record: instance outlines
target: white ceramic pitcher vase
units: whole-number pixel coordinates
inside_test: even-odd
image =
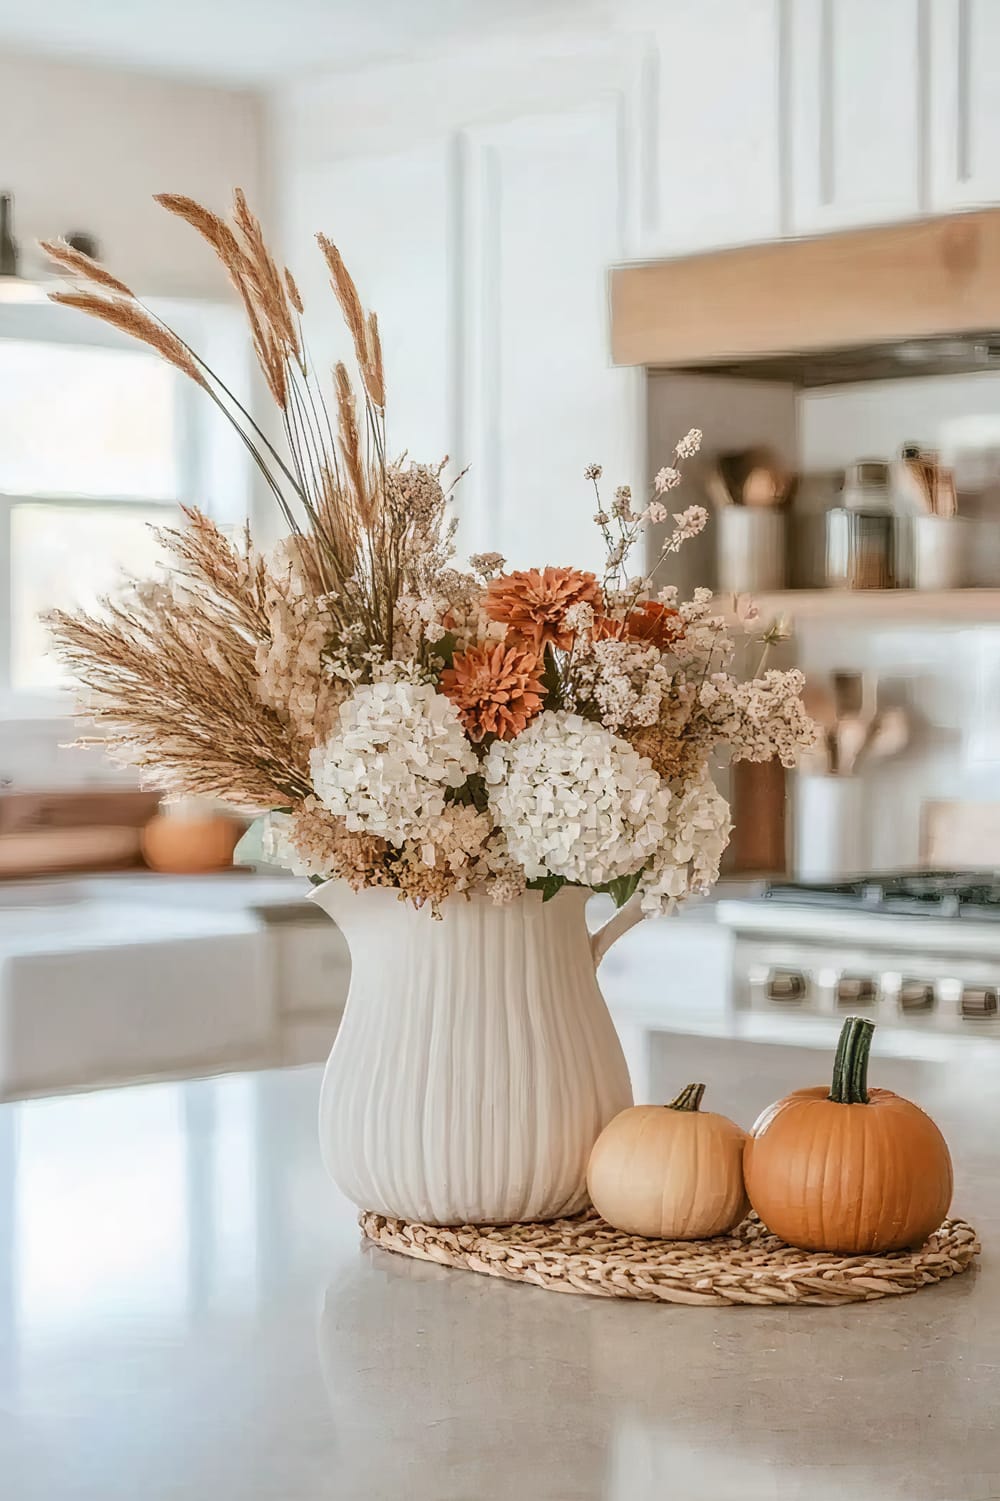
[[[320,1140],[325,1166],[338,1186],[357,1206],[391,1216],[439,1224],[494,1223],[557,1218],[580,1210],[586,1202],[585,1173],[591,1147],[605,1123],[632,1103],[629,1075],[619,1041],[595,976],[605,950],[641,915],[631,902],[594,936],[585,923],[586,891],[567,887],[546,903],[536,891],[500,907],[484,897],[451,897],[442,904],[440,921],[381,887],[355,892],[342,882],[327,882],[311,896],[338,923],[351,949],[352,971],[346,1010],[323,1079],[320,1106]]]

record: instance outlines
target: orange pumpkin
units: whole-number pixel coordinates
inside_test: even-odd
[[[142,852],[147,865],[156,872],[174,874],[203,874],[231,868],[235,848],[246,825],[235,819],[193,803],[169,806],[150,820],[142,834]]]
[[[807,1250],[854,1254],[889,1251],[920,1245],[938,1228],[950,1208],[953,1180],[949,1150],[936,1124],[916,1105],[888,1090],[866,1088],[873,1023],[853,1016],[844,1022],[834,1065],[832,1086],[798,1090],[767,1108],[755,1123],[744,1156],[745,1183],[751,1204],[769,1230],[787,1243]]]

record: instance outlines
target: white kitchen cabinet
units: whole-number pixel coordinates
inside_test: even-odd
[[[635,418],[640,406],[637,373],[610,368],[606,268],[621,258],[625,216],[620,185],[620,105],[613,94],[582,108],[502,122],[466,133],[465,331],[466,457],[472,468],[463,485],[463,548],[498,548],[517,568],[545,563],[596,566],[601,562],[600,536],[592,521],[596,503],[582,473],[589,462],[603,463],[608,487],[639,478],[641,454]]]
[[[917,215],[925,208],[922,116],[924,108],[921,0],[797,0],[786,7],[786,74],[788,81],[787,151],[790,170],[790,227],[794,233],[816,233],[862,223],[875,223]]]
[[[275,960],[276,1005],[283,1026],[292,1017],[339,1017],[345,1005],[350,976],[350,956],[346,941],[338,928],[327,920],[321,922],[273,921],[269,929]]]
[[[930,189],[932,210],[942,212],[1000,202],[1000,4],[995,0],[929,0],[930,82]]]
[[[781,0],[684,0],[680,4],[660,5],[648,52],[637,75],[634,145],[640,174],[636,187],[641,253],[646,257],[691,253],[711,247],[771,239],[781,233],[780,54]]]

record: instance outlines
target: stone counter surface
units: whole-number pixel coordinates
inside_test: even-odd
[[[544,1501],[870,1501],[982,1501],[1000,1496],[1000,1052],[986,1046],[948,1064],[874,1058],[871,1079],[916,1099],[941,1122],[956,1161],[956,1211],[978,1226],[985,1250],[975,1272],[914,1296],[839,1309],[688,1308],[562,1296],[405,1260],[361,1244],[353,1210],[324,1179],[315,1142],[319,1070],[278,1071],[106,1092],[0,1108],[0,1493],[11,1501]],[[663,1096],[696,1079],[709,1083],[706,1104],[746,1124],[777,1094],[827,1077],[826,1053],[715,1038],[661,1036],[655,1057]]]

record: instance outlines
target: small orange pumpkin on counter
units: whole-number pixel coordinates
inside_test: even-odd
[[[920,1245],[942,1224],[951,1204],[953,1177],[949,1149],[938,1127],[918,1106],[886,1089],[867,1089],[868,1061],[874,1025],[866,1019],[846,1018],[834,1062],[832,1088],[820,1086],[794,1092],[767,1108],[754,1124],[744,1157],[745,1184],[752,1206],[768,1229],[782,1240],[806,1250],[856,1254],[891,1251]]]
[[[215,872],[231,868],[235,848],[245,828],[245,822],[217,811],[207,800],[188,798],[163,806],[142,831],[142,853],[147,865],[159,873],[192,875]]]
[[[748,1205],[743,1183],[742,1156],[747,1133],[724,1116],[699,1110],[706,1085],[690,1084],[667,1106],[646,1105],[629,1108],[614,1118],[602,1132],[591,1153],[587,1179],[592,1204],[609,1224],[626,1233],[657,1238],[686,1240],[706,1238],[729,1232],[746,1214]]]

